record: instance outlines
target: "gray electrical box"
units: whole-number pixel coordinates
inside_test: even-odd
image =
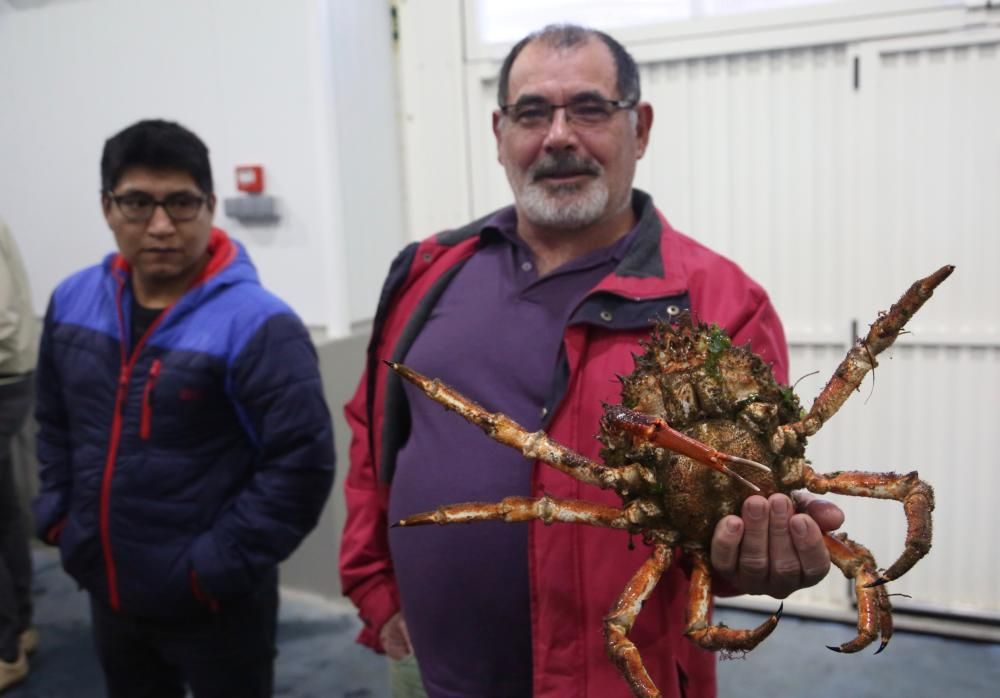
[[[224,198],[224,215],[246,223],[273,223],[279,220],[278,204],[274,196],[258,194]]]

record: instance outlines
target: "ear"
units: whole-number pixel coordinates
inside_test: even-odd
[[[497,149],[497,160],[502,164],[504,163],[500,154],[501,150],[502,133],[501,120],[503,119],[503,115],[498,108],[492,112],[492,128],[495,138]]]
[[[112,201],[109,195],[105,192],[101,192],[100,197],[102,211],[106,221],[110,224],[111,222],[110,217],[112,213]]]
[[[217,199],[215,193],[207,195],[206,206],[209,212],[214,215]]]
[[[637,160],[642,158],[648,145],[651,127],[653,122],[653,107],[647,102],[641,102],[635,107],[636,119],[635,125],[636,147],[636,158]]]

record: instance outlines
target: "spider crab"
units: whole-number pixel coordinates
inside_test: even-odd
[[[894,342],[906,323],[954,268],[949,265],[914,283],[890,310],[879,315],[866,336],[851,349],[805,415],[793,390],[778,384],[765,362],[745,348],[732,346],[720,328],[703,325],[683,316],[673,325],[658,323],[630,375],[622,379],[622,405],[606,405],[599,436],[603,463],[593,461],[549,439],[542,431],[530,433],[503,414],[488,412],[445,385],[394,362],[388,365],[433,399],[483,429],[491,437],[586,483],[615,490],[624,502],[620,509],[590,502],[551,498],[509,497],[497,503],[453,504],[402,519],[396,525],[445,524],[489,520],[582,523],[641,534],[653,552],[628,583],[603,621],[608,653],[637,697],[661,696],[628,635],[640,610],[679,549],[693,560],[685,634],[705,650],[750,651],[776,628],[781,609],[756,628],[744,630],[709,623],[711,572],[708,553],[714,526],[723,516],[739,512],[744,499],[755,491],[763,495],[800,489],[901,501],[908,523],[904,551],[888,569],[879,570],[869,550],[842,534],[826,534],[824,540],[834,564],[854,583],[858,608],[857,636],[832,650],[856,653],[881,636],[880,653],[892,636],[891,606],[885,584],[906,573],[930,549],[933,490],[915,473],[815,472],[804,457],[806,440],[833,416],[876,364],[875,357]]]

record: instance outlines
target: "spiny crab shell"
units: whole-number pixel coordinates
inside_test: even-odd
[[[622,406],[652,417],[661,418],[678,431],[724,453],[733,454],[770,466],[774,475],[756,469],[733,466],[765,496],[781,489],[774,477],[781,475],[783,458],[803,455],[804,439],[798,442],[794,453],[775,453],[770,442],[778,427],[801,418],[800,402],[791,389],[778,385],[768,364],[746,347],[733,346],[719,326],[697,323],[686,312],[670,324],[658,322],[650,339],[642,343],[646,351],[635,358],[635,371],[622,380]],[[615,422],[603,420],[599,437],[604,447],[600,453],[605,464],[614,467],[637,463],[650,469],[663,487],[662,493],[666,525],[680,533],[682,548],[693,544],[707,549],[717,522],[726,515],[739,513],[742,502],[753,493],[747,486],[724,473],[706,468],[702,463],[629,434]],[[627,503],[630,494],[621,493]]]

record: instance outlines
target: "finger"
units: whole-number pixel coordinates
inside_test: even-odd
[[[810,516],[803,514],[795,514],[790,521],[790,528],[793,542],[801,564],[802,588],[815,585],[824,578],[829,571],[831,563],[829,553],[823,540],[823,533],[815,520]]]
[[[768,530],[769,562],[769,586],[768,593],[777,598],[784,598],[801,586],[802,569],[798,554],[792,540],[789,526],[793,511],[791,500],[783,494],[775,493],[769,499],[770,510]]]
[[[397,631],[386,632],[382,642],[386,655],[392,659],[397,660],[402,659],[411,654],[411,649],[401,634]]]
[[[768,533],[769,505],[767,500],[757,494],[745,500],[742,507],[742,515],[744,526],[744,533],[740,548],[738,568],[738,582],[742,589],[749,593],[763,593],[769,572],[768,555]]]
[[[716,526],[712,541],[710,558],[712,566],[715,571],[728,578],[732,578],[736,576],[741,541],[743,536],[744,525],[742,520],[737,516],[731,515],[723,518]]]
[[[393,659],[398,659],[397,655],[397,645],[394,634],[388,626],[388,623],[381,631],[379,634],[379,640],[387,656]]]
[[[411,653],[408,635],[405,628],[405,623],[400,612],[397,612],[387,620],[380,630],[379,638],[386,655],[395,660],[402,659]]]
[[[844,522],[844,513],[839,507],[828,500],[819,498],[806,490],[797,490],[792,493],[792,497],[795,504],[796,511],[808,514],[814,518],[822,531],[826,532],[838,529]]]
[[[805,511],[816,523],[820,531],[826,532],[838,529],[843,523],[845,519],[845,515],[841,509],[833,503],[827,500],[817,498],[808,504]]]
[[[790,494],[797,512],[804,512],[810,503],[815,501],[819,498],[814,494],[804,489],[800,489],[794,491]]]

